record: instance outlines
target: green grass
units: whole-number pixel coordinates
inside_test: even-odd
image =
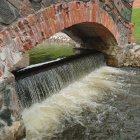
[[[54,60],[58,58],[67,57],[75,54],[73,47],[67,44],[51,44],[47,45],[47,43],[44,43],[40,45],[33,49],[29,51],[30,60],[30,64],[35,64],[43,62],[48,61]]]
[[[135,41],[136,43],[140,44],[140,8],[136,8],[138,9],[133,9],[132,17],[132,21],[135,25],[134,33]]]

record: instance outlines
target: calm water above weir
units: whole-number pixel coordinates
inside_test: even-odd
[[[140,69],[124,68],[115,68],[106,66],[103,59],[102,55],[91,55],[88,57],[81,58],[55,68],[32,75],[28,77],[23,77],[17,80],[17,89],[21,103],[23,110],[22,116],[26,127],[26,139],[29,140],[140,140]]]

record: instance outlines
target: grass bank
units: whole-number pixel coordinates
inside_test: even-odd
[[[136,8],[138,9],[133,9],[132,17],[132,21],[135,25],[134,33],[135,41],[136,43],[140,44],[140,8]]]
[[[35,48],[29,51],[30,63],[31,64],[35,64],[47,61],[56,60],[54,59],[66,57],[76,54],[76,52],[74,50],[72,45],[66,44],[56,44],[58,43],[50,44],[44,43],[40,45],[39,45]]]

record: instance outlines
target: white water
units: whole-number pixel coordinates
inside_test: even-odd
[[[85,56],[81,58],[75,59],[74,61],[70,61],[54,67],[50,69],[45,69],[37,71],[30,73],[26,72],[26,70],[24,71],[25,75],[21,75],[21,77],[17,77],[16,83],[17,91],[18,96],[21,102],[21,106],[24,108],[28,107],[35,103],[40,102],[43,100],[44,100],[50,96],[58,92],[62,89],[68,85],[81,77],[83,77],[86,73],[90,73],[91,71],[96,69],[102,66],[103,65],[105,65],[104,60],[104,58],[102,54],[94,54],[96,55],[91,55]]]
[[[26,139],[29,140],[140,140],[140,90],[139,92],[140,86],[139,84],[140,80],[140,73],[135,71],[129,70],[122,70],[106,66],[103,66],[97,70],[92,72],[83,78],[71,84],[59,92],[51,96],[41,103],[37,103],[33,105],[29,108],[24,110],[22,114],[23,118],[26,128]]]

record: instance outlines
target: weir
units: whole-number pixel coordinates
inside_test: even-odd
[[[34,68],[19,71],[16,75],[16,89],[21,103],[22,111],[22,116],[26,130],[26,140],[91,140],[97,139],[104,140],[126,140],[139,140],[140,136],[140,110],[140,72],[139,68],[115,68],[106,66],[103,55],[99,52],[94,54],[90,54],[67,60],[54,65],[37,67],[34,72]]]
[[[76,80],[77,80],[82,77],[87,73],[89,73],[95,69],[99,68],[100,67],[105,64],[104,58],[103,54],[99,53],[95,53],[93,54],[87,53],[89,54],[79,55],[73,56],[68,58],[64,58],[63,60],[49,64],[44,65],[39,67],[31,68],[24,70],[19,70],[21,71],[15,73],[16,77],[16,88],[19,99],[21,102],[23,108],[29,107],[33,104],[39,102],[56,93],[60,90]]]

